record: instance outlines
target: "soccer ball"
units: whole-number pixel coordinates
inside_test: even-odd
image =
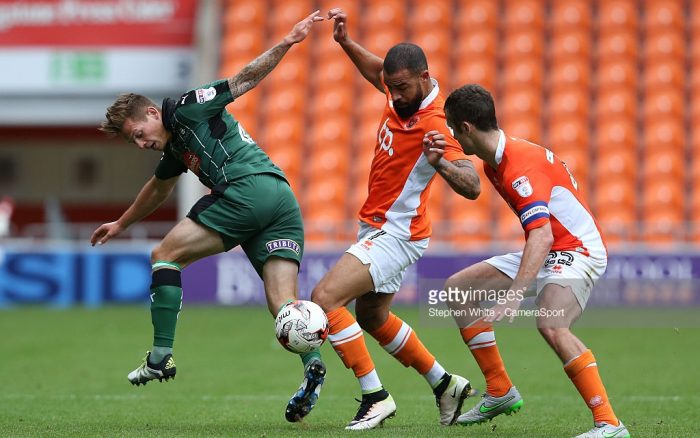
[[[298,300],[290,303],[282,308],[275,319],[275,324],[276,336],[281,345],[286,349],[294,353],[308,353],[320,347],[326,339],[329,330],[327,318],[321,307],[310,301]]]

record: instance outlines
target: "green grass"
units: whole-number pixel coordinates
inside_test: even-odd
[[[336,436],[346,433],[341,429],[357,410],[358,384],[327,344],[322,348],[330,371],[318,406],[302,425],[285,423],[283,413],[286,402],[301,381],[301,361],[275,343],[271,318],[263,308],[189,307],[181,314],[176,345],[177,379],[166,383],[151,382],[144,387],[133,387],[125,380],[150,344],[150,315],[146,307],[116,307],[93,310],[68,310],[23,309],[0,311],[0,437],[29,436],[134,436],[207,436]],[[375,436],[480,436],[503,437],[538,436],[573,436],[591,427],[591,416],[556,359],[535,330],[497,328],[497,339],[510,374],[526,401],[521,413],[480,426],[443,428],[438,425],[438,414],[428,385],[411,369],[406,369],[376,346],[374,339],[366,339],[384,383],[398,404],[397,416],[382,429],[370,433]],[[595,353],[613,405],[634,436],[700,437],[700,386],[698,376],[700,330],[664,328],[586,329],[576,331]],[[483,389],[483,378],[456,330],[421,326],[415,309],[397,309],[397,313],[414,326],[421,338],[447,369],[464,375]]]

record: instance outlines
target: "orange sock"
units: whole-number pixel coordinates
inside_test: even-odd
[[[492,325],[480,323],[460,329],[463,340],[470,350],[481,370],[486,380],[486,392],[492,396],[497,397],[504,396],[513,385],[506,371],[495,340],[495,336]]]
[[[329,324],[329,334],[328,339],[332,346],[347,368],[352,368],[355,376],[359,378],[368,374],[373,371],[375,367],[366,346],[363,333],[359,325],[352,314],[345,307],[341,307],[327,313]]]
[[[435,358],[422,343],[409,325],[404,322],[391,312],[386,322],[380,327],[370,333],[380,344],[383,348],[397,359],[406,367],[411,366],[423,375],[430,371],[435,362]]]
[[[569,361],[563,368],[575,386],[593,414],[594,422],[599,423],[606,423],[614,426],[619,425],[619,421],[614,412],[609,402],[606,391],[599,374],[597,364],[595,358],[590,350],[587,351]]]

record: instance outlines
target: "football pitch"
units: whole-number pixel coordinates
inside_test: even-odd
[[[175,351],[177,379],[133,388],[125,375],[136,367],[150,344],[151,326],[149,308],[140,306],[61,310],[30,308],[0,311],[0,437],[101,436],[141,437],[148,436],[179,437],[246,436],[265,437],[288,436],[309,437],[351,435],[342,428],[355,414],[360,390],[350,370],[346,370],[327,343],[322,349],[329,373],[318,405],[302,424],[289,424],[284,419],[285,404],[302,379],[300,359],[282,349],[274,338],[273,320],[264,308],[195,307],[186,305],[179,322]],[[366,339],[385,387],[392,393],[398,406],[396,417],[386,421],[384,428],[369,432],[374,436],[407,436],[572,437],[592,427],[590,413],[567,378],[561,365],[534,329],[499,327],[495,334],[511,377],[526,401],[521,413],[478,426],[439,427],[435,400],[425,381],[411,369],[406,369],[377,346],[373,338]],[[700,385],[698,378],[700,329],[646,328],[577,329],[577,333],[595,354],[613,406],[634,437],[700,437]],[[414,308],[397,308],[395,312],[413,326],[423,341],[447,369],[471,379],[476,388],[484,388],[483,378],[456,330],[423,326]],[[466,410],[477,400],[467,399]]]

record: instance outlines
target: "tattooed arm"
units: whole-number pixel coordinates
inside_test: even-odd
[[[472,162],[469,160],[457,160],[450,162],[442,157],[435,166],[436,171],[444,178],[455,192],[464,197],[471,200],[477,199],[480,193],[480,181]]]
[[[265,52],[243,68],[240,72],[228,80],[229,87],[234,100],[254,88],[257,84],[273,70],[291,47],[291,46],[304,40],[312,27],[313,23],[325,20],[320,15],[320,11],[316,11],[303,20],[296,24],[280,43]]]

